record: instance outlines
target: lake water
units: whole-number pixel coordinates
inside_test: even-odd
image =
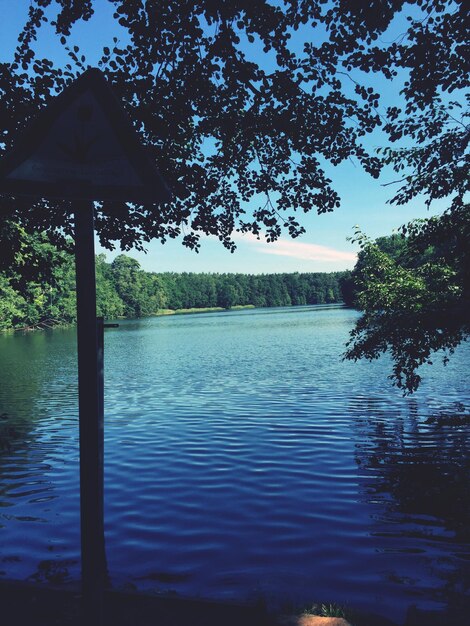
[[[269,603],[332,601],[373,610],[401,619],[410,605],[433,608],[460,601],[470,588],[470,427],[425,422],[430,416],[460,412],[470,404],[469,380],[470,346],[460,346],[447,368],[437,364],[427,368],[421,390],[407,399],[386,380],[391,366],[386,358],[372,364],[341,362],[345,342],[358,313],[344,308],[316,306],[153,318],[121,322],[120,328],[107,330],[105,340],[105,524],[109,574],[114,584],[146,590],[245,600],[263,598]],[[67,582],[79,579],[78,437],[75,330],[0,336],[0,569],[2,577],[43,582]]]

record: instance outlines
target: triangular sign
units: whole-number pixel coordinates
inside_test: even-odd
[[[108,85],[101,71],[90,68],[48,105],[26,131],[11,153],[0,160],[0,191],[15,195],[24,195],[48,198],[133,201],[139,203],[161,203],[171,200],[171,194],[158,171],[149,161],[137,134]]]

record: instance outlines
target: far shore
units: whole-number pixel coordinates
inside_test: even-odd
[[[154,315],[158,316],[173,315],[184,314],[205,313],[214,312],[233,311],[247,309],[253,309],[256,307],[250,304],[248,305],[238,305],[226,308],[222,307],[215,307],[193,308],[171,309],[159,309]]]
[[[137,318],[132,317],[120,316],[116,318],[105,318],[105,320],[128,320],[143,319],[151,317],[192,314],[207,313],[228,312],[261,308],[273,308],[271,307],[257,307],[251,303],[247,305],[235,305],[231,307],[214,307],[170,309],[159,309],[154,313]],[[67,322],[63,320],[49,318],[30,325],[0,329],[0,335],[17,332],[24,332],[42,330],[50,330],[56,328],[68,328],[75,325],[75,322]],[[338,302],[322,303],[315,303],[321,306],[329,305],[346,306],[342,300]],[[314,305],[290,305],[290,307],[302,306],[316,306]]]

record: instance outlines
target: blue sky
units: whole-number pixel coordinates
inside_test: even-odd
[[[274,244],[256,240],[253,236],[236,236],[237,251],[231,255],[216,238],[204,237],[199,254],[182,247],[180,239],[163,245],[156,241],[147,245],[147,254],[134,251],[127,253],[139,260],[144,270],[155,271],[235,272],[253,273],[337,271],[352,268],[355,262],[356,246],[347,241],[357,223],[371,238],[386,235],[411,219],[435,214],[446,207],[436,204],[429,213],[422,201],[414,200],[404,207],[390,206],[387,202],[393,194],[394,187],[382,185],[395,179],[393,171],[384,171],[380,179],[376,180],[367,175],[358,164],[347,161],[338,166],[327,166],[326,170],[342,200],[341,206],[332,213],[319,215],[313,212],[302,216],[301,220],[307,232],[295,241],[285,237]],[[69,42],[79,46],[91,66],[96,63],[103,46],[112,46],[112,36],[123,37],[112,21],[112,8],[106,0],[98,2],[99,9],[90,21],[74,27]],[[0,0],[0,61],[11,61],[18,35],[27,15],[30,0]],[[55,59],[62,64],[69,61],[48,24],[42,31],[37,44],[38,55]],[[397,99],[401,81],[386,83],[375,78],[375,87],[384,94],[387,105]],[[304,29],[293,38],[293,46],[300,46],[309,33]],[[386,143],[379,133],[369,140],[369,146],[377,147]],[[400,17],[389,38],[403,31],[403,21]],[[110,261],[116,253],[106,253]],[[97,252],[103,251],[98,244]]]

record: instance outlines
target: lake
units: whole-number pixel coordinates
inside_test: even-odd
[[[262,599],[273,605],[330,601],[373,610],[401,620],[411,604],[430,609],[462,601],[470,586],[470,426],[453,425],[445,418],[469,408],[470,345],[460,346],[446,368],[437,363],[424,371],[425,381],[417,394],[406,398],[386,380],[391,366],[387,357],[373,363],[341,362],[345,342],[358,313],[339,306],[314,306],[151,318],[120,322],[120,328],[105,331],[105,525],[109,574],[115,586],[196,596],[246,600]],[[79,510],[76,345],[74,328],[0,336],[0,575],[5,578],[60,583],[79,579]]]

